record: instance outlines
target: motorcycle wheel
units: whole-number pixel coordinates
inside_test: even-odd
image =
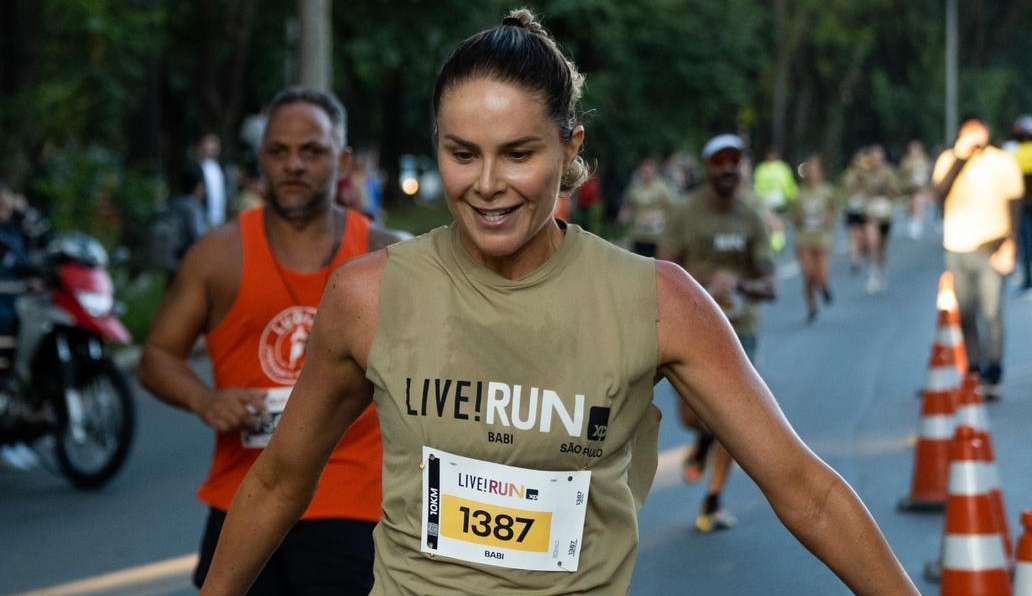
[[[66,410],[64,397],[59,399],[59,428],[55,435],[55,454],[60,471],[76,487],[82,489],[96,489],[104,485],[120,470],[126,459],[133,439],[135,426],[135,408],[131,389],[123,373],[107,358],[92,363],[89,371],[76,371],[73,390],[77,391],[81,401],[82,421],[81,428],[73,429]]]

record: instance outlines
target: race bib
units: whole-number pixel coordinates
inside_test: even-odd
[[[591,471],[541,471],[503,465],[455,455],[424,446],[422,457],[423,486],[421,551],[431,556],[443,556],[464,561],[514,569],[575,572],[578,568],[590,481]]]
[[[893,208],[892,202],[887,197],[874,197],[869,203],[867,212],[868,216],[877,219],[891,219]]]
[[[267,390],[265,411],[258,416],[254,427],[241,432],[242,445],[246,448],[253,449],[261,449],[266,447],[271,439],[273,433],[276,429],[293,387],[276,387]]]

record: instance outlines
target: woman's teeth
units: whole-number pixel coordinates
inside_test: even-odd
[[[489,210],[473,208],[490,223],[495,223],[501,221],[505,216],[514,211],[520,206],[518,205],[512,207],[503,209],[493,209]]]

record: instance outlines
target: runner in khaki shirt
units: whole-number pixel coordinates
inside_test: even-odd
[[[685,205],[673,213],[663,240],[661,258],[678,262],[703,286],[722,309],[750,359],[754,358],[757,342],[758,320],[756,302],[775,299],[774,263],[766,228],[761,215],[752,208],[748,191],[740,188],[739,164],[744,146],[742,140],[733,135],[720,135],[708,142],[702,154],[707,170],[707,183],[698,191],[689,197]],[[700,430],[696,444],[685,459],[682,477],[691,484],[701,479],[708,452],[712,446],[713,473],[696,527],[701,532],[730,528],[736,522],[732,516],[720,508],[720,496],[731,471],[731,457],[721,445],[714,443],[713,436],[690,408],[679,401],[682,420],[688,426]]]
[[[757,483],[788,528],[857,594],[917,594],[865,507],[848,485],[801,442],[743,353],[725,319],[700,286],[675,264],[637,256],[553,218],[559,194],[572,192],[588,174],[579,152],[586,134],[576,117],[583,78],[529,11],[520,8],[495,27],[463,41],[440,71],[433,98],[437,159],[453,224],[344,266],[332,276],[319,309],[303,371],[278,428],[233,501],[202,596],[242,594],[311,497],[328,454],[368,404],[375,400],[383,434],[383,521],[376,527],[373,595],[505,594],[625,596],[629,591],[639,542],[637,512],[656,471],[658,415],[652,402],[654,382],[663,375],[692,406]]]

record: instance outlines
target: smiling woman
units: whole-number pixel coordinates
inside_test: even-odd
[[[579,154],[585,135],[574,114],[583,78],[529,11],[518,9],[496,27],[462,41],[442,69],[434,96],[439,167],[454,223],[344,266],[332,275],[310,335],[307,360],[274,436],[236,495],[203,594],[242,594],[309,500],[334,445],[369,403],[375,400],[383,438],[383,518],[375,530],[374,594],[627,594],[637,554],[637,516],[656,473],[659,412],[652,403],[653,384],[662,374],[762,489],[790,530],[859,594],[916,593],[864,506],[848,486],[798,439],[744,353],[722,313],[699,285],[676,265],[634,255],[553,216],[559,194],[574,189],[585,176]]]

